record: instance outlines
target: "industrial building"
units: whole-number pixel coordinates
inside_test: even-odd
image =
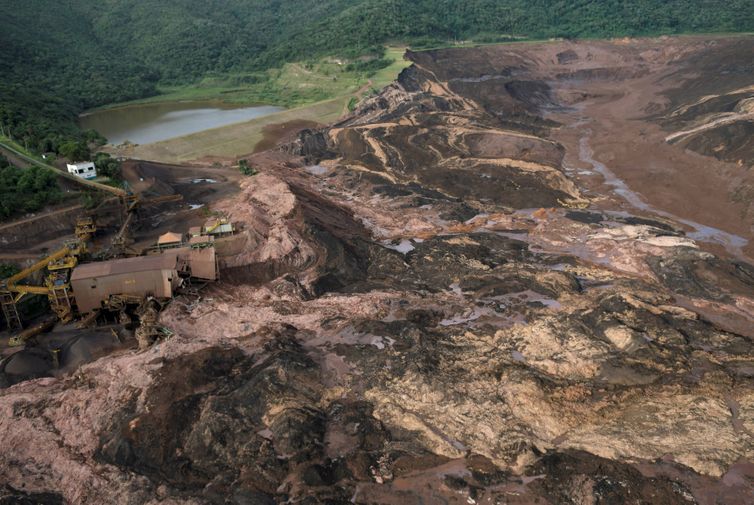
[[[218,269],[217,264],[216,251],[214,247],[214,237],[210,236],[199,236],[190,238],[189,247],[185,247],[175,250],[179,257],[187,262],[191,273],[191,277],[200,280],[213,281],[217,280],[217,275]]]
[[[172,298],[176,288],[180,287],[184,278],[192,278],[204,281],[213,281],[217,279],[217,263],[213,237],[201,236],[192,239],[188,247],[173,248],[158,254],[77,265],[71,274],[70,283],[79,313],[85,314],[102,307],[102,303],[114,295],[127,295],[141,297]]]
[[[162,301],[173,298],[180,287],[193,288],[184,292],[193,292],[205,282],[218,280],[218,269],[214,235],[195,235],[186,240],[180,233],[168,232],[159,237],[158,244],[144,256],[89,263],[78,263],[87,253],[87,244],[97,229],[92,218],[80,218],[75,225],[76,240],[69,241],[65,246],[18,273],[0,281],[0,311],[9,328],[21,330],[23,325],[17,305],[24,297],[34,295],[46,296],[58,320],[68,323],[76,316],[82,316],[80,323],[85,325],[95,321],[100,308],[118,312],[123,316],[126,306],[140,306],[139,316],[144,328],[142,333],[154,330],[156,325],[146,324],[142,303],[151,303],[150,296]],[[25,283],[33,274],[47,270],[43,285]],[[30,334],[21,334],[18,338],[10,339],[10,345],[21,345]],[[127,227],[128,219],[112,242],[116,244]],[[221,228],[227,222],[215,221],[211,231]],[[128,220],[135,214],[129,211]],[[191,281],[200,281],[195,287]]]
[[[183,243],[183,237],[180,233],[168,232],[159,237],[157,242],[157,246],[158,250],[168,249],[181,247]]]
[[[153,296],[157,298],[172,298],[174,291],[183,282],[178,272],[181,268],[178,254],[172,251],[158,255],[113,260],[79,265],[72,272],[71,283],[79,313],[85,314],[102,307],[102,302],[108,300],[113,295]]]
[[[123,211],[120,228],[111,241],[111,246],[102,250],[97,256],[90,254],[89,247],[97,228],[91,216],[82,216],[76,221],[75,239],[66,241],[62,247],[17,273],[0,280],[0,317],[10,330],[23,330],[22,314],[17,305],[30,296],[46,296],[58,321],[69,323],[78,317],[80,328],[95,324],[102,308],[110,314],[118,313],[121,321],[136,316],[140,322],[136,337],[152,336],[163,331],[156,323],[156,313],[164,306],[163,302],[181,294],[192,296],[208,281],[218,280],[217,256],[214,247],[216,238],[232,232],[233,228],[225,219],[215,219],[205,231],[189,237],[169,231],[160,236],[155,247],[139,251],[127,247],[129,227],[136,217],[136,211],[139,206],[183,199],[180,194],[166,195],[148,199],[144,199],[129,191],[88,180],[96,177],[96,168],[93,162],[67,164],[68,173],[76,177],[68,177],[90,188],[99,189],[116,197]],[[22,332],[9,338],[9,346],[22,345],[43,329],[38,325],[30,332]],[[79,263],[98,256],[122,256],[134,252],[145,255],[131,258]]]

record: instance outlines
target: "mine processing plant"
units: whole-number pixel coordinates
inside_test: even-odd
[[[92,216],[85,216],[78,219],[75,226],[75,239],[69,240],[60,248],[14,275],[0,281],[0,308],[9,329],[18,333],[8,341],[10,345],[21,345],[35,333],[31,328],[23,332],[24,323],[18,304],[30,296],[45,296],[58,321],[69,323],[76,317],[80,317],[79,325],[92,323],[100,310],[121,311],[121,316],[127,306],[138,306],[141,333],[154,333],[154,328],[144,322],[156,322],[155,306],[160,302],[171,299],[179,288],[190,285],[192,279],[203,282],[216,280],[218,271],[213,239],[222,232],[234,229],[226,220],[218,220],[187,236],[169,233],[171,239],[169,250],[163,250],[159,244],[144,257],[140,251],[128,250],[129,227],[135,222],[138,208],[143,205],[181,200],[182,196],[177,194],[145,199],[127,190],[73,177],[76,182],[89,188],[104,191],[117,198],[121,205],[121,224],[106,251],[100,251],[99,257],[110,258],[103,261],[94,261],[90,252],[90,241],[98,229]]]

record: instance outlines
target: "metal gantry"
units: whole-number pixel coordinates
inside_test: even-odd
[[[67,243],[60,249],[16,274],[4,280],[0,286],[0,307],[10,330],[19,330],[23,328],[23,324],[18,308],[18,303],[25,297],[29,295],[38,295],[47,296],[52,309],[60,320],[64,322],[69,322],[73,319],[75,302],[71,289],[70,280],[71,273],[78,262],[79,257],[86,252],[87,248],[86,244],[97,229],[91,217],[77,220],[75,232],[77,239]],[[34,274],[47,269],[44,285],[22,284],[21,281],[27,280]]]

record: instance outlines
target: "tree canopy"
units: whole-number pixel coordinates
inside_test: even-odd
[[[214,73],[247,72],[277,67],[285,63],[325,55],[352,57],[368,53],[379,54],[379,46],[388,42],[428,45],[449,41],[474,39],[493,42],[512,36],[535,38],[562,37],[605,37],[696,32],[731,32],[754,31],[754,7],[751,0],[471,0],[165,0],[69,0],[63,3],[55,0],[0,0],[0,108],[0,128],[37,151],[58,151],[65,140],[86,137],[77,127],[77,114],[87,108],[154,95],[158,84],[190,83]]]
[[[4,157],[0,156],[0,221],[11,217],[25,213],[38,211],[47,205],[60,202],[64,195],[58,186],[56,176],[51,170],[37,166],[23,169],[11,165]]]

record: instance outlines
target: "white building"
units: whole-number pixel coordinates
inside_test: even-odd
[[[91,179],[97,176],[95,165],[93,162],[78,162],[80,163],[68,164],[67,165],[68,172],[82,178],[87,179]]]

